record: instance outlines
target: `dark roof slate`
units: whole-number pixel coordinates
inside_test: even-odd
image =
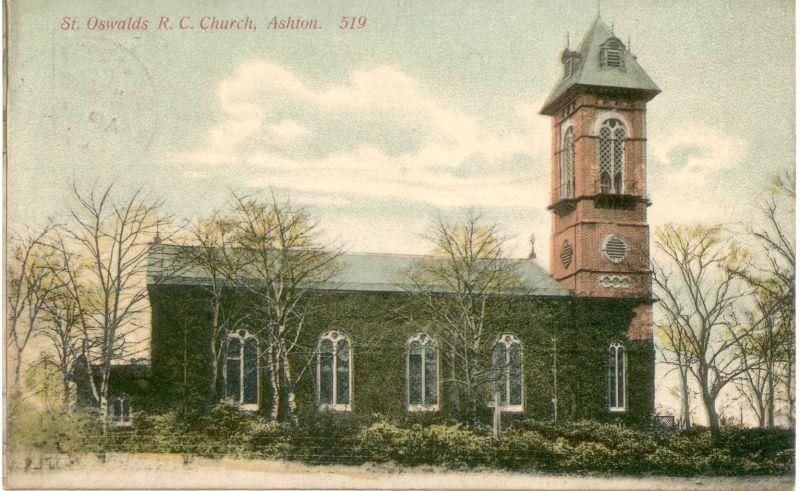
[[[628,49],[624,49],[623,56],[624,71],[614,67],[606,67],[601,64],[601,49],[603,44],[615,35],[598,15],[593,22],[576,51],[581,57],[580,65],[574,70],[570,76],[560,80],[550,93],[540,112],[544,114],[551,114],[555,109],[555,104],[563,95],[575,86],[620,88],[638,91],[642,93],[647,101],[660,92],[659,88],[646,73],[639,64],[636,58]]]
[[[378,292],[403,292],[412,291],[414,286],[404,273],[408,272],[416,262],[430,256],[393,254],[359,253],[346,253],[337,258],[338,272],[333,282],[317,287],[328,290]],[[200,268],[180,266],[180,274],[169,278],[162,277],[159,273],[163,268],[159,265],[170,261],[170,257],[178,257],[176,253],[181,246],[162,244],[150,246],[150,267],[148,278],[149,284],[203,284],[205,274]],[[570,292],[552,279],[546,270],[533,259],[508,259],[527,288],[536,296],[568,296]]]

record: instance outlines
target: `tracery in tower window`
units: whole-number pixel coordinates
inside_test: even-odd
[[[574,159],[575,149],[573,133],[573,128],[569,127],[564,134],[562,141],[562,147],[560,152],[559,169],[559,178],[558,199],[572,198],[574,195]]]
[[[624,190],[624,149],[626,137],[626,129],[624,124],[618,119],[611,118],[604,121],[599,131],[599,138],[598,153],[599,165],[598,192],[605,194],[622,194]]]

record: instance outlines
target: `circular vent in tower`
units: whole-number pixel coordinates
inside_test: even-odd
[[[624,259],[628,251],[628,246],[619,235],[609,235],[604,240],[601,248],[604,255],[608,260],[614,263],[619,263]]]
[[[560,252],[560,259],[562,264],[565,269],[569,267],[573,254],[573,248],[571,244],[568,240],[565,240],[562,245]]]

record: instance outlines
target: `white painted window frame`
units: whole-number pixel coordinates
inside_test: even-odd
[[[109,420],[113,428],[124,428],[132,426],[132,414],[129,397],[123,396],[114,396],[109,398],[108,405]],[[116,413],[115,406],[115,402],[119,402],[120,408],[119,414]],[[128,409],[128,420],[124,419],[125,406],[127,405]]]
[[[511,333],[502,333],[496,340],[492,346],[493,351],[498,344],[502,344],[506,347],[505,358],[505,363],[503,387],[506,392],[506,400],[510,401],[511,372],[509,368],[510,364],[510,357],[509,348],[515,344],[519,345],[520,355],[520,385],[521,389],[520,398],[520,404],[515,404],[501,403],[500,408],[501,412],[516,413],[523,413],[526,397],[524,363],[524,350],[520,338]],[[488,406],[494,408],[495,404],[492,393],[491,399]],[[492,371],[494,371],[494,356],[491,356],[492,364]]]
[[[627,386],[626,386],[628,362],[627,361],[627,351],[622,343],[615,341],[609,344],[609,356],[613,351],[614,357],[613,356],[614,363],[613,368],[614,378],[610,381],[613,385],[609,390],[609,395],[613,394],[613,400],[608,400],[609,411],[613,413],[624,413],[627,409]],[[621,372],[619,368],[620,351],[622,355],[623,365]],[[621,402],[618,397],[620,383],[622,388]]]
[[[260,372],[261,368],[260,364],[259,341],[257,337],[246,330],[241,329],[228,334],[228,342],[233,338],[240,340],[239,355],[239,368],[240,372],[239,379],[239,396],[238,400],[232,401],[238,404],[240,409],[244,411],[257,411],[260,403],[261,381]],[[256,343],[256,403],[243,403],[244,397],[245,355],[244,357],[245,342],[250,339],[254,339]],[[228,369],[228,349],[226,344],[225,355],[224,373],[225,391],[225,396],[227,399]]]
[[[348,412],[352,411],[353,393],[353,370],[354,364],[352,343],[349,337],[344,332],[337,330],[332,330],[325,333],[319,338],[317,348],[317,396],[318,408],[321,410]],[[320,403],[321,387],[321,345],[324,340],[330,340],[333,346],[332,373],[332,403]],[[337,353],[338,351],[337,344],[342,338],[347,342],[348,356],[348,403],[343,404],[337,403],[338,363]]]
[[[406,388],[405,392],[406,400],[406,407],[409,412],[435,412],[440,410],[440,379],[439,375],[440,367],[440,351],[438,345],[432,337],[426,333],[417,333],[407,339],[405,347],[406,373]],[[419,342],[422,347],[421,379],[422,381],[422,403],[414,404],[410,403],[411,378],[410,357],[410,347],[412,342]],[[431,345],[436,349],[435,378],[436,404],[425,404],[426,396],[426,369],[427,355],[425,347]]]

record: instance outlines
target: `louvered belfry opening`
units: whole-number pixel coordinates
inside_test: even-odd
[[[622,261],[625,257],[629,249],[623,239],[616,235],[612,235],[605,240],[603,246],[603,252],[609,260],[616,263]]]
[[[572,258],[574,250],[572,245],[569,241],[565,240],[562,245],[560,252],[560,257],[561,263],[564,268],[568,268],[571,263]]]
[[[624,47],[620,41],[615,38],[611,38],[604,43],[601,53],[601,63],[607,67],[620,68],[624,68],[623,53]]]

